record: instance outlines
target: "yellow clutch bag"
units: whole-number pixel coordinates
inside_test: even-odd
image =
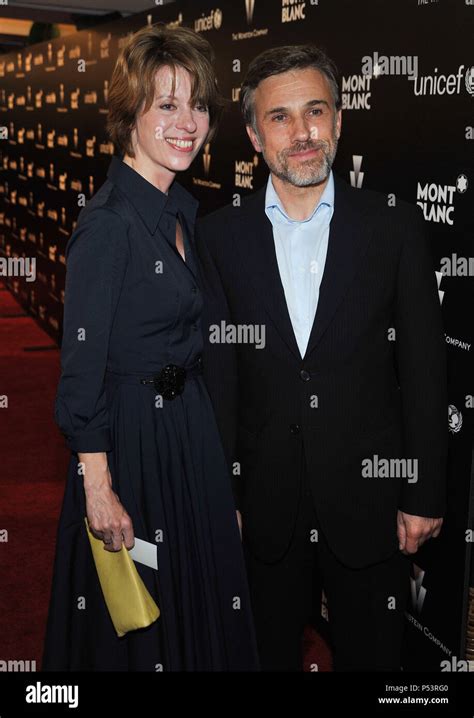
[[[84,518],[100,583],[108,610],[117,634],[120,638],[129,631],[149,626],[159,617],[160,611],[141,578],[128,551],[123,545],[120,551],[112,552],[105,550],[103,542],[92,534],[89,527],[87,517]]]

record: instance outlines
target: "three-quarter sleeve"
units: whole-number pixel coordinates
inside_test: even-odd
[[[98,206],[81,218],[67,245],[66,254],[66,278],[63,335],[61,350],[61,375],[57,391],[55,406],[55,420],[65,436],[68,447],[74,452],[109,452],[113,447],[107,412],[104,383],[111,329],[129,257],[127,225],[116,211]]]

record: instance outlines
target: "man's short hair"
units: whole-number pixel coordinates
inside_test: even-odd
[[[318,70],[327,78],[330,86],[336,111],[341,108],[341,102],[339,73],[335,64],[321,49],[311,44],[282,46],[266,50],[253,59],[248,68],[246,76],[242,84],[240,96],[241,111],[246,125],[251,125],[255,130],[254,91],[262,81],[269,77],[290,71],[311,68]]]

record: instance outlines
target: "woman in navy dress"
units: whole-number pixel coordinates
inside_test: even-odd
[[[203,145],[214,133],[221,105],[212,65],[213,57],[209,42],[189,29],[148,26],[131,37],[116,64],[110,87],[108,129],[120,156],[113,157],[106,181],[82,211],[67,247],[67,269],[60,379],[54,414],[72,452],[58,531],[50,604],[42,666],[43,670],[186,671],[259,670],[239,529],[228,470],[212,408],[201,374],[202,330],[200,323],[202,301],[193,243],[197,201],[175,181],[175,173],[187,169]],[[102,594],[84,522],[86,514],[91,531],[111,551],[133,547],[135,537],[156,543],[158,571],[136,562],[137,570],[162,613],[152,625],[117,637]]]

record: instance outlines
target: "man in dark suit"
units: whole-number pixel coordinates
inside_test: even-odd
[[[327,596],[336,670],[399,670],[405,605],[409,582],[409,558],[424,541],[439,534],[445,507],[445,473],[447,446],[445,348],[436,282],[422,220],[415,208],[399,200],[392,208],[383,194],[350,187],[331,171],[341,130],[341,105],[336,68],[330,59],[313,46],[288,46],[265,51],[252,62],[240,93],[247,132],[256,151],[262,153],[271,173],[265,186],[235,206],[227,206],[200,220],[197,237],[205,300],[203,328],[207,341],[204,357],[205,373],[232,476],[247,565],[262,667],[268,670],[301,670],[303,629],[315,606],[315,577],[319,578]]]

